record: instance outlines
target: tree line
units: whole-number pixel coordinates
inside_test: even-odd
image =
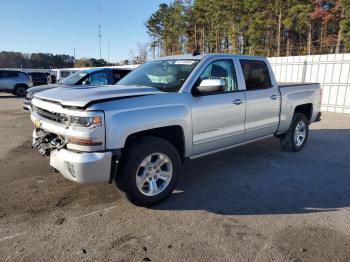
[[[10,52],[2,51],[0,54],[0,68],[46,68],[44,69],[55,68],[74,67],[74,57],[65,54],[61,55],[56,55],[48,53],[40,53],[24,54],[20,52]]]
[[[110,63],[103,59],[87,58],[73,59],[75,57],[63,54],[59,55],[55,55],[50,53],[40,53],[24,54],[20,52],[14,52],[0,51],[0,68],[22,68],[45,69],[61,68],[86,67],[98,67],[120,65],[136,64],[140,64],[146,62],[147,58],[147,53],[145,45],[138,44],[137,55],[132,51],[132,56],[130,60],[126,59],[116,63]]]
[[[154,57],[173,54],[190,53],[196,50],[201,52],[218,53],[224,52],[261,55],[268,56],[280,56],[350,52],[350,0],[243,0],[175,0],[169,4],[161,4],[156,12],[152,14],[146,22],[146,26],[151,39],[150,46]]]
[[[116,65],[112,63],[109,63],[103,59],[87,58],[76,59],[72,56],[64,54],[60,54],[56,55],[49,53],[40,53],[24,54],[20,52],[12,52],[0,51],[0,68],[28,68],[41,69],[62,68],[85,67],[99,67],[103,66]]]

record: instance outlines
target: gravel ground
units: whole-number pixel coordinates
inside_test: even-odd
[[[58,173],[52,172],[46,159],[30,148],[32,125],[27,114],[21,112],[21,100],[11,96],[1,95],[0,103],[0,261],[46,261],[50,260],[69,261],[281,261],[350,261],[350,115],[330,113],[324,113],[322,122],[313,124],[308,143],[301,153],[288,153],[281,151],[277,139],[270,139],[184,163],[180,180],[176,192],[164,202],[152,208],[142,208],[134,206],[119,196],[114,185],[106,184],[83,186],[67,181]]]

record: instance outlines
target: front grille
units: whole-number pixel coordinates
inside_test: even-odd
[[[33,106],[35,112],[40,116],[46,119],[60,123],[67,123],[68,121],[68,117],[67,115],[53,112],[40,108]]]

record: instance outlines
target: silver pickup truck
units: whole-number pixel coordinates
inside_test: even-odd
[[[180,163],[187,158],[192,159],[273,136],[279,138],[283,149],[289,151],[298,151],[303,148],[308,138],[309,124],[320,120],[321,89],[319,84],[277,84],[272,70],[266,58],[224,54],[209,54],[205,55],[186,55],[165,57],[145,64],[134,70],[114,86],[70,86],[44,91],[34,95],[31,119],[34,123],[33,144],[42,154],[50,157],[50,165],[62,173],[65,178],[80,183],[116,182],[117,188],[133,203],[142,206],[149,206],[162,200],[174,190],[179,174]]]

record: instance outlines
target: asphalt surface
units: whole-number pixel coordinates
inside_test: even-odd
[[[119,196],[113,184],[77,185],[64,179],[60,174],[51,171],[48,160],[30,148],[32,125],[27,114],[21,112],[21,100],[10,95],[0,95],[0,261],[154,261],[350,261],[350,114],[323,113],[323,121],[312,125],[308,143],[302,152],[296,153],[282,152],[277,139],[270,139],[184,163],[176,192],[164,202],[152,208],[142,208],[134,206]]]

